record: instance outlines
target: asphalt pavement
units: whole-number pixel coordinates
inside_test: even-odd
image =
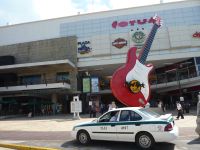
[[[117,142],[99,141],[94,141],[86,147],[81,145],[71,137],[70,132],[75,124],[82,122],[92,121],[95,118],[89,118],[88,114],[85,115],[80,115],[80,120],[74,120],[72,115],[43,116],[36,117],[32,118],[24,117],[20,117],[0,120],[0,143],[21,144],[31,146],[37,146],[53,148],[61,149],[66,150],[98,150],[122,150],[120,149],[127,150],[132,150],[137,149],[134,143]],[[199,150],[200,148],[200,140],[198,136],[195,132],[196,124],[196,110],[192,110],[189,114],[185,114],[185,118],[177,120],[175,119],[175,123],[179,128],[180,133],[178,139],[170,143],[157,143],[154,148],[156,150],[162,148],[162,150],[186,150],[184,149]],[[168,111],[165,113],[172,113],[175,118],[177,111]]]

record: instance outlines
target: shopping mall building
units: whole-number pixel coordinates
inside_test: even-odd
[[[54,112],[56,107],[58,112],[66,113],[70,113],[70,101],[78,94],[83,105],[83,112],[87,112],[90,100],[98,106],[101,103],[108,104],[112,101],[116,101],[119,106],[122,106],[111,93],[110,86],[110,80],[116,69],[123,65],[126,61],[127,53],[130,47],[136,45],[139,52],[153,25],[152,17],[156,14],[163,19],[163,25],[157,32],[148,56],[146,63],[152,63],[154,66],[154,71],[149,75],[151,86],[151,95],[150,102],[159,99],[163,100],[167,107],[171,108],[180,95],[184,96],[185,100],[195,105],[197,101],[197,95],[200,90],[200,0],[191,0],[181,2],[165,3],[148,6],[136,7],[95,13],[85,14],[80,14],[73,16],[39,21],[5,26],[0,27],[0,115],[11,114],[23,114],[32,111],[36,114],[40,114],[43,108],[46,114]]]

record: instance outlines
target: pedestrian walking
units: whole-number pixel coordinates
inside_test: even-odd
[[[100,106],[100,113],[103,114],[105,110],[105,104],[102,103]]]
[[[92,118],[93,114],[92,109],[92,105],[89,105],[89,110],[90,118]]]
[[[92,106],[92,117],[96,117],[96,105],[94,103]]]
[[[184,119],[183,113],[183,109],[180,103],[181,102],[177,102],[176,104],[178,113],[177,115],[177,119],[179,119],[180,116],[182,120],[183,119]]]

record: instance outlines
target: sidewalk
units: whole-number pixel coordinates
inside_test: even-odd
[[[11,145],[16,146],[20,145],[24,147],[28,145],[32,147],[39,146],[42,150],[43,146],[48,147],[61,148],[62,142],[70,139],[70,132],[75,124],[83,122],[87,122],[96,119],[94,118],[89,118],[89,114],[80,114],[80,120],[74,120],[72,113],[67,115],[45,116],[40,116],[31,118],[25,117],[16,118],[12,118],[0,120],[0,130],[1,136],[0,143],[7,145]],[[166,111],[165,114],[170,113],[172,114],[175,120],[175,124],[179,127],[179,136],[178,141],[180,140],[187,141],[193,139],[195,139],[199,136],[195,133],[196,123],[196,110],[190,111],[190,113],[183,116],[186,118],[177,120],[175,119],[177,114],[176,110],[172,111]],[[5,150],[11,150],[8,148],[4,148],[0,147],[0,149]]]
[[[71,131],[74,125],[81,122],[86,122],[92,120],[96,118],[88,118],[89,115],[84,115],[82,116],[84,117],[79,120],[75,120],[73,119],[73,115],[60,115],[56,116],[43,116],[30,118],[26,117],[16,118],[1,120],[0,123],[0,131],[42,131]]]
[[[73,115],[69,114],[68,115],[48,116],[42,116],[30,118],[26,117],[17,118],[13,118],[2,120],[0,120],[0,131],[47,131],[71,131],[74,125],[81,122],[86,122],[96,119],[94,118],[89,118],[89,114],[86,114],[80,115],[80,120],[75,120],[73,119]],[[190,114],[185,114],[185,118],[183,119],[176,120],[177,111],[167,111],[164,113],[172,113],[173,117],[174,115],[175,124],[179,127],[191,127],[195,128],[196,126],[196,111],[194,110],[189,113]]]

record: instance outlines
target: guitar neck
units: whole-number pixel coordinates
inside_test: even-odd
[[[143,65],[145,63],[150,49],[154,39],[156,33],[159,27],[159,25],[155,24],[154,24],[148,37],[143,47],[142,48],[142,49],[139,55],[139,60]]]

